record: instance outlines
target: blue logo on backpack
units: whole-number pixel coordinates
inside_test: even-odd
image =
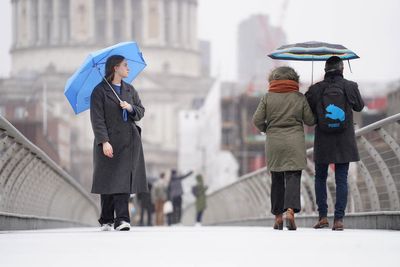
[[[345,121],[345,113],[342,109],[338,107],[333,104],[330,104],[326,109],[327,113],[328,112],[325,116],[327,118],[329,118],[333,120],[338,120],[342,122]]]

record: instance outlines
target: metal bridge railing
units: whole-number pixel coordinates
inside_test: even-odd
[[[0,217],[6,217],[21,218],[25,219],[34,218],[51,222],[57,222],[61,221],[66,225],[84,225],[95,225],[98,214],[98,207],[83,188],[69,175],[63,170],[43,152],[29,141],[4,118],[0,115]],[[8,228],[3,221],[3,226],[0,222],[0,229]]]
[[[351,164],[348,178],[349,194],[347,213],[358,214],[369,212],[375,212],[400,211],[400,124],[400,113],[363,128],[356,131],[357,141],[361,158],[360,162]],[[207,199],[207,209],[202,220],[206,224],[215,224],[233,221],[242,221],[250,219],[260,219],[270,217],[270,194],[271,178],[265,167],[257,171],[243,176],[238,181],[210,194]],[[316,208],[314,186],[314,164],[312,160],[313,148],[307,150],[307,168],[303,173],[301,185],[302,215],[317,215]],[[330,170],[327,182],[328,190],[328,199],[329,213],[333,213],[335,198],[335,190],[334,173]],[[194,205],[190,205],[186,210],[184,220],[191,221],[195,211]]]

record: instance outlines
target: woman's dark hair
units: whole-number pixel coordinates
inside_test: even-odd
[[[105,77],[107,81],[111,83],[114,78],[114,74],[115,72],[114,67],[119,65],[125,58],[123,56],[119,55],[112,55],[107,59],[105,67]]]

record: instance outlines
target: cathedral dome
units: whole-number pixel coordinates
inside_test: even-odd
[[[12,58],[12,66],[11,75],[15,76],[27,72],[45,72],[48,66],[53,66],[58,73],[72,73],[83,61],[89,52],[123,41],[136,41],[142,50],[148,66],[147,71],[155,73],[166,73],[185,76],[196,77],[200,75],[200,64],[197,35],[197,0],[12,0],[13,41],[11,50]]]

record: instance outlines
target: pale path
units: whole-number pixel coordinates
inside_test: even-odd
[[[335,232],[327,230],[300,229],[294,232],[285,231],[275,231],[269,228],[253,227],[171,227],[156,227],[152,228],[134,228],[129,232],[100,232],[97,228],[75,229],[65,229],[38,231],[0,232],[0,267],[84,266],[106,267],[153,266],[161,267],[168,266],[175,267],[224,266],[228,267],[241,266],[282,266],[305,267],[316,266],[320,267],[341,266],[361,267],[374,266],[398,266],[398,257],[400,250],[400,232],[390,231],[360,230],[346,230],[342,232]]]

